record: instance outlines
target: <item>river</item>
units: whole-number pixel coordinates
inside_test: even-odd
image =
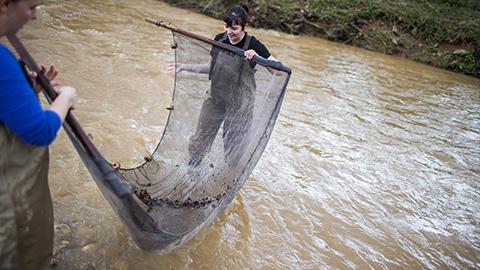
[[[147,253],[138,249],[98,189],[63,131],[51,148],[50,184],[54,203],[56,230],[56,269],[480,269],[480,80],[405,60],[305,36],[295,36],[269,30],[247,29],[268,46],[276,58],[293,71],[281,112],[269,144],[253,173],[227,210],[207,228],[180,249],[163,256]],[[167,66],[174,61],[170,32],[144,22],[144,18],[163,19],[189,31],[212,37],[223,30],[223,22],[170,6],[159,1],[104,0],[98,1],[50,0],[40,7],[38,20],[23,29],[20,36],[39,63],[54,63],[59,69],[62,83],[74,86],[80,97],[74,113],[100,150],[112,162],[118,161],[129,166],[141,163],[144,156],[154,150],[165,126],[174,80],[166,74]]]

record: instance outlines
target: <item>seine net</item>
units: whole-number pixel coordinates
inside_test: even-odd
[[[249,61],[244,59],[243,50],[190,34],[186,32],[172,30],[175,48],[176,68],[185,63],[191,66],[210,64],[209,72],[201,73],[183,71],[176,74],[170,114],[161,139],[151,159],[137,168],[112,170],[106,167],[103,158],[91,160],[66,126],[66,130],[104,195],[121,218],[135,242],[144,250],[166,253],[180,246],[193,237],[220,214],[232,200],[254,168],[266,146],[277,118],[291,72],[280,63],[255,57]]]
[[[144,250],[165,253],[177,248],[193,237],[221,213],[245,182],[264,151],[279,112],[291,71],[280,63],[259,58],[248,61],[243,58],[243,50],[165,25],[159,21],[146,20],[171,30],[176,46],[175,54],[177,69],[180,64],[197,65],[208,65],[207,73],[181,72],[176,75],[171,111],[161,139],[151,159],[135,169],[114,169],[96,148],[73,116],[69,114],[63,127],[102,193],[125,225],[136,244]],[[29,68],[41,74],[40,69],[28,52],[14,34],[8,38]],[[55,92],[47,80],[40,75],[37,80],[50,102],[55,96]]]

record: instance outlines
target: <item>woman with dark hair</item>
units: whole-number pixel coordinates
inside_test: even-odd
[[[223,133],[225,157],[226,162],[231,165],[237,161],[232,158],[235,148],[239,147],[249,129],[254,106],[255,78],[255,65],[252,61],[246,64],[244,59],[228,57],[221,57],[221,50],[213,46],[211,53],[212,58],[208,64],[184,64],[170,65],[168,71],[170,75],[184,71],[200,73],[208,73],[211,81],[210,93],[202,106],[196,131],[192,137],[189,146],[190,159],[189,164],[198,165],[210,148],[220,127],[223,122]],[[220,42],[243,49],[246,60],[252,60],[254,56],[274,60],[266,46],[253,36],[245,32],[248,24],[248,8],[243,5],[235,5],[228,9],[223,18],[225,32],[217,34],[214,39]]]
[[[76,99],[75,89],[68,87],[62,87],[56,100],[45,110],[41,107],[36,92],[30,85],[19,63],[7,47],[0,43],[0,227],[0,269],[47,269],[49,265],[53,246],[53,216],[52,205],[48,183],[48,172],[49,160],[48,145],[54,140],[63,120]],[[43,1],[39,0],[0,0],[0,37],[16,33],[30,20],[36,18],[36,8]],[[51,81],[57,76],[56,68],[51,65],[47,72],[43,66],[42,70],[46,78]]]

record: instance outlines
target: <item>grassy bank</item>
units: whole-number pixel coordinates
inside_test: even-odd
[[[421,1],[405,0],[250,0],[242,2],[250,7],[250,25],[261,28],[274,29],[294,34],[307,34],[388,54],[400,56],[442,68],[471,75],[480,72],[476,66],[475,61],[480,58],[480,0],[425,0]],[[178,7],[191,9],[220,19],[225,9],[240,1],[210,0],[164,0]]]

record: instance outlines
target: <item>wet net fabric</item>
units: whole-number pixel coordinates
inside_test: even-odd
[[[244,59],[242,50],[232,47],[232,51],[216,47],[202,41],[174,32],[176,64],[201,65],[211,63],[210,73],[180,72],[176,74],[174,92],[172,100],[173,109],[170,113],[164,132],[151,160],[134,169],[120,169],[114,172],[130,186],[131,194],[122,198],[115,195],[109,184],[99,180],[101,189],[128,229],[138,246],[145,250],[165,253],[185,243],[220,214],[234,197],[254,168],[266,146],[275,123],[290,75],[290,71],[279,63],[256,58],[250,62]],[[102,178],[101,174],[90,168],[93,176],[97,175],[96,180]]]

